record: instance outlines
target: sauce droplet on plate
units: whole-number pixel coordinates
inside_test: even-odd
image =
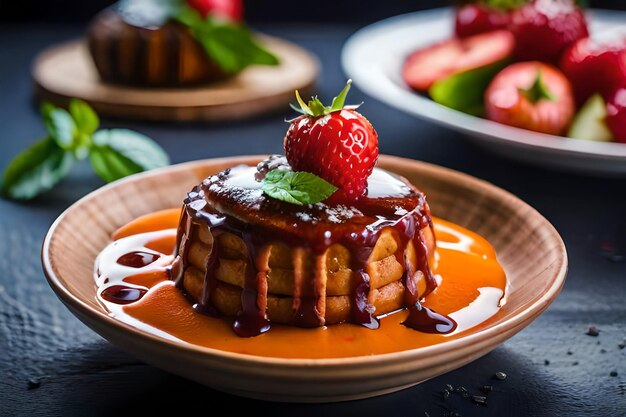
[[[117,261],[118,264],[130,267],[137,268],[141,268],[151,264],[161,257],[157,254],[139,251],[132,251],[134,252],[127,253],[118,258]]]
[[[403,325],[418,331],[425,333],[430,333],[447,334],[452,332],[457,328],[457,323],[452,319],[444,315],[438,313],[429,308],[422,306],[419,302],[409,308],[409,314],[405,321],[402,322]]]
[[[129,304],[139,300],[144,296],[147,291],[146,289],[141,289],[123,286],[121,285],[115,285],[108,287],[101,292],[101,297],[106,300],[118,304]]]

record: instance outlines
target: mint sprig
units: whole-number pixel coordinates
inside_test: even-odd
[[[314,204],[323,201],[332,195],[338,188],[325,180],[309,172],[297,172],[279,169],[275,169],[267,173],[262,182],[262,191],[270,197],[293,204],[298,205]]]
[[[53,188],[58,182],[68,174],[76,161],[89,157],[94,171],[108,183],[128,175],[169,164],[169,157],[154,141],[139,133],[124,129],[99,130],[99,118],[95,111],[86,103],[80,100],[71,99],[67,110],[48,103],[42,104],[41,109],[43,123],[47,131],[47,135],[16,156],[4,170],[0,192],[4,197],[17,200],[27,200]]]
[[[189,28],[193,36],[203,47],[208,56],[224,71],[228,73],[237,73],[251,65],[278,65],[279,61],[276,56],[264,48],[256,41],[248,28],[242,24],[210,16],[203,18],[197,11],[183,3],[178,9],[174,18]]]

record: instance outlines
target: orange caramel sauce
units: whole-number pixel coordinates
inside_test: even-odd
[[[148,325],[145,329],[155,328],[188,343],[226,351],[270,357],[293,358],[335,358],[390,353],[433,345],[454,339],[468,331],[463,331],[449,335],[421,333],[400,324],[406,317],[407,311],[399,311],[382,318],[380,328],[374,331],[356,324],[341,324],[311,329],[274,324],[269,332],[250,338],[239,337],[232,330],[233,317],[215,318],[197,313],[189,302],[168,278],[164,269],[127,277],[123,281],[151,288],[141,300],[124,306],[122,312]],[[481,287],[493,287],[505,291],[506,283],[505,273],[497,260],[493,247],[483,238],[475,233],[442,219],[433,218],[437,243],[438,262],[433,272],[443,278],[440,285],[422,304],[441,314],[447,315],[466,307],[477,298]],[[181,211],[177,208],[156,212],[139,218],[118,229],[113,235],[114,239],[141,233],[177,227]],[[145,246],[168,255],[172,254],[175,246],[175,235],[150,242]],[[469,329],[472,333],[486,324],[483,323]]]

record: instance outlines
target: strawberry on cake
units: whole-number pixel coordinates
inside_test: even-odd
[[[409,327],[419,326],[422,315],[430,313],[429,319],[446,320],[423,308],[419,302],[438,286],[430,268],[434,262],[435,240],[429,207],[424,194],[405,179],[375,166],[378,158],[378,136],[370,122],[352,106],[343,105],[350,86],[350,81],[329,107],[316,98],[306,102],[296,93],[298,105],[294,108],[303,114],[291,121],[284,140],[285,155],[274,155],[254,166],[235,166],[206,179],[192,190],[185,201],[178,231],[172,278],[200,312],[212,315],[235,316],[234,331],[242,337],[256,336],[268,330],[272,322],[303,327],[318,327],[345,322],[377,329],[380,315],[407,308],[411,311],[404,324]]]

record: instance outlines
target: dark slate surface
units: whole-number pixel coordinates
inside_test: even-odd
[[[461,135],[412,118],[388,108],[353,89],[351,102],[365,101],[362,109],[380,133],[381,152],[424,160],[463,171],[492,182],[518,195],[545,215],[562,234],[570,256],[570,271],[561,295],[551,307],[530,326],[486,356],[462,368],[401,392],[363,401],[320,405],[274,404],[225,395],[144,364],[103,340],[73,317],[57,299],[43,277],[39,258],[40,244],[49,225],[69,204],[102,184],[86,165],[79,165],[61,186],[27,205],[0,200],[0,402],[0,416],[55,415],[71,416],[116,415],[139,408],[146,413],[160,411],[164,405],[177,405],[183,414],[217,415],[218,411],[236,415],[248,408],[263,415],[284,416],[352,415],[359,416],[444,416],[449,409],[464,416],[626,416],[626,349],[618,348],[626,336],[626,180],[595,178],[549,170],[499,158],[465,140]],[[0,167],[4,167],[15,153],[44,133],[31,99],[30,65],[36,52],[50,44],[80,35],[80,28],[29,26],[0,27]],[[124,121],[105,121],[105,127],[131,127],[151,136],[162,144],[175,162],[244,153],[248,154],[281,152],[286,113],[237,124],[205,125],[148,124]],[[323,27],[298,27],[264,28],[269,32],[302,44],[319,56],[324,68],[318,91],[321,97],[332,97],[346,80],[338,63],[342,44],[355,28],[337,26]],[[441,395],[446,383],[467,388],[474,395],[483,384],[495,385],[485,408],[454,394],[444,402]],[[597,338],[584,334],[591,324],[601,329]],[[497,370],[508,373],[505,382],[491,379]]]

